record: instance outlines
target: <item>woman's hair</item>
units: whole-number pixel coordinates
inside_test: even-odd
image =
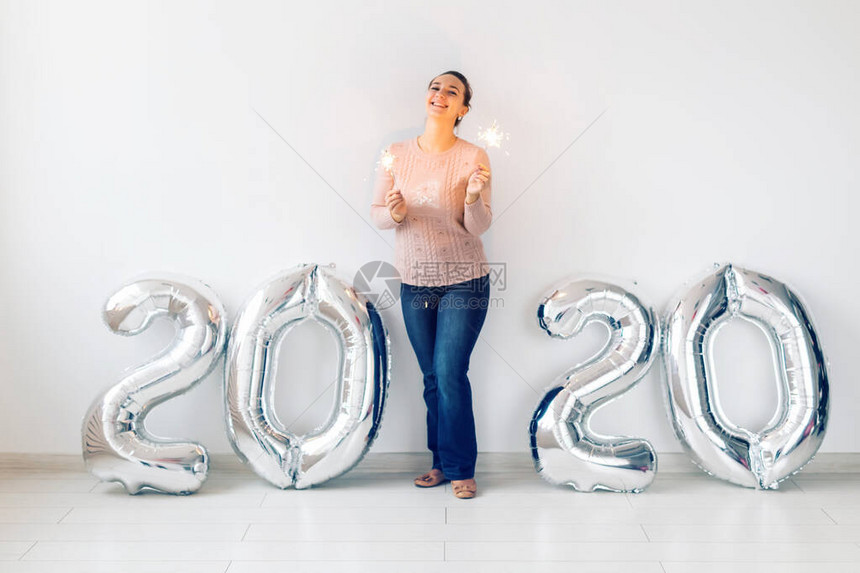
[[[433,77],[428,85],[428,90],[435,79],[442,75],[452,75],[458,78],[464,84],[464,105],[469,109],[471,108],[470,103],[472,95],[472,89],[467,79],[461,72],[450,70]],[[454,127],[458,126],[462,118],[458,117],[455,121]]]

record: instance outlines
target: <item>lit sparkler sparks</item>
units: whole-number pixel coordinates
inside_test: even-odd
[[[380,165],[390,173],[392,172],[393,168],[394,161],[396,157],[387,148],[383,150],[382,155],[379,161],[379,165]]]
[[[503,140],[509,140],[509,134],[502,131],[495,119],[491,126],[485,129],[479,129],[477,138],[485,143],[485,148],[493,147],[500,148]]]
[[[396,156],[390,152],[388,148],[385,148],[382,152],[381,156],[377,164],[378,167],[381,167],[387,171],[391,175],[394,180],[394,185],[396,189],[396,179],[394,175],[394,161],[396,158]]]

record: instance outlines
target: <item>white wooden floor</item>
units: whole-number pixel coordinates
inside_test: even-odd
[[[0,571],[5,573],[62,572],[184,573],[317,572],[472,572],[697,572],[860,572],[860,473],[801,473],[783,483],[779,491],[755,491],[736,487],[692,470],[659,473],[653,485],[642,494],[579,493],[547,484],[535,474],[526,455],[482,454],[478,470],[479,496],[471,500],[456,500],[447,486],[422,491],[410,483],[427,456],[373,454],[347,475],[309,491],[277,490],[238,464],[215,464],[201,492],[185,497],[145,494],[129,497],[119,485],[100,483],[75,464],[57,468],[0,468]]]

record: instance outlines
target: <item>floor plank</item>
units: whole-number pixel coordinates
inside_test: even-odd
[[[479,495],[471,501],[454,499],[449,484],[427,490],[414,487],[412,479],[425,458],[414,455],[398,467],[396,455],[369,461],[344,476],[308,490],[277,489],[241,466],[214,467],[198,494],[173,497],[150,492],[132,496],[116,483],[103,483],[68,464],[51,469],[5,468],[0,474],[0,571],[11,573],[123,571],[129,573],[263,573],[290,570],[331,573],[392,572],[506,573],[607,572],[635,570],[647,573],[808,571],[813,562],[816,573],[837,573],[860,570],[860,479],[857,473],[799,474],[781,483],[778,491],[760,491],[738,487],[697,472],[659,473],[651,487],[637,494],[603,492],[583,493],[544,482],[524,457],[485,454],[477,476]]]

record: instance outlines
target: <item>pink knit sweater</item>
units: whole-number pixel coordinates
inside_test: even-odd
[[[371,218],[378,229],[396,229],[395,242],[395,266],[403,283],[424,286],[438,286],[454,284],[482,276],[490,273],[480,236],[488,229],[492,221],[491,198],[491,179],[485,183],[480,196],[473,204],[465,205],[466,189],[469,176],[479,163],[490,166],[488,155],[484,149],[459,138],[451,148],[441,153],[429,153],[422,150],[414,138],[389,145],[388,151],[395,156],[390,174],[382,165],[378,166],[371,207]],[[394,220],[385,204],[385,194],[396,185],[402,194],[407,207],[406,217],[399,223]]]

